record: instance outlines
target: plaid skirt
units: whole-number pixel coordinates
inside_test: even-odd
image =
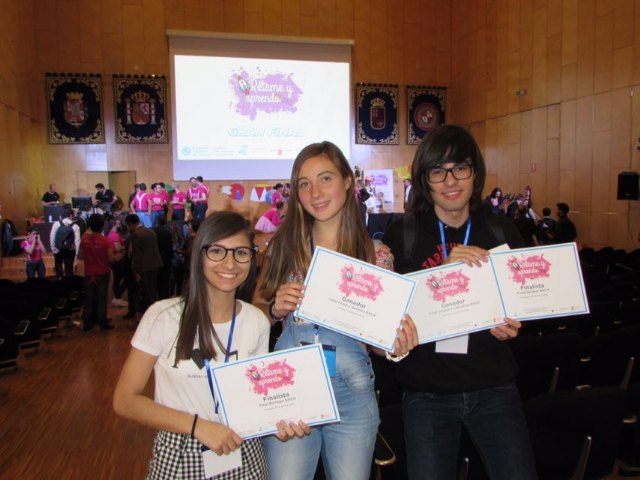
[[[161,431],[156,436],[154,443],[153,454],[150,464],[147,480],[200,480],[205,479],[204,468],[201,450],[201,443],[187,435]],[[267,471],[265,457],[260,439],[254,439],[243,441],[241,446],[242,466],[210,478],[217,480],[267,480]]]

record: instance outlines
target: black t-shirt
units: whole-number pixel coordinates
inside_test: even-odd
[[[60,198],[58,192],[52,192],[46,191],[42,198],[42,201],[46,203],[51,202],[58,202]]]
[[[109,189],[106,189],[104,193],[100,192],[101,191],[96,192],[95,198],[97,202],[101,203],[105,203],[109,204],[112,203],[115,195],[113,191]]]
[[[411,391],[436,393],[440,394],[466,392],[503,385],[514,381],[516,373],[516,363],[506,342],[498,340],[487,330],[470,334],[467,354],[435,353],[435,343],[419,345],[404,359],[394,366],[397,379],[404,389]],[[413,259],[407,263],[403,262],[404,247],[403,220],[391,224],[384,236],[383,242],[389,246],[394,256],[394,270],[402,274],[437,266],[442,263],[442,248],[437,216],[433,210],[419,215],[417,222]],[[500,243],[493,232],[492,226],[487,224],[486,213],[478,213],[471,216],[471,226],[468,244],[487,249],[495,248]],[[504,239],[511,248],[522,248],[524,243],[512,220],[501,216],[493,216],[494,222],[501,227]],[[460,228],[445,226],[446,251],[450,252],[457,244],[463,244],[467,225],[463,224]]]
[[[531,218],[523,216],[514,220],[515,225],[519,232],[525,243],[525,246],[530,247],[534,246],[533,236],[536,234],[536,228],[535,221]]]
[[[569,218],[565,216],[566,217],[559,217],[555,225],[554,232],[554,243],[564,243],[576,241],[575,240],[577,236],[577,231],[575,226]]]

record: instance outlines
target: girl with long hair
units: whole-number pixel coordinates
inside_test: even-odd
[[[242,466],[216,475],[214,479],[265,479],[267,475],[264,454],[260,440],[255,439],[244,441],[231,429],[218,422],[205,368],[205,359],[216,365],[268,352],[269,322],[261,311],[249,303],[255,286],[256,270],[256,252],[248,222],[241,215],[231,212],[219,212],[209,217],[201,224],[193,243],[188,287],[181,298],[163,300],[152,305],[144,315],[132,340],[132,347],[115,390],[113,402],[115,411],[121,416],[160,430],[156,438],[147,479],[205,479],[201,446],[207,447],[218,455],[226,455],[241,447]],[[306,426],[280,423],[278,436],[282,441],[293,435],[304,435]],[[142,393],[153,370],[155,378],[154,400]]]
[[[270,243],[264,261],[256,295],[255,303],[269,304],[268,312],[273,321],[284,321],[283,332],[276,345],[276,350],[295,347],[305,343],[322,343],[323,348],[335,349],[335,367],[332,382],[341,418],[340,422],[312,428],[310,435],[284,443],[274,437],[263,438],[270,478],[274,480],[296,480],[313,478],[320,454],[328,479],[366,480],[369,476],[379,418],[374,388],[374,376],[367,346],[357,340],[296,318],[292,314],[303,295],[303,283],[315,246],[321,246],[370,263],[376,262],[373,243],[367,233],[354,197],[355,179],[347,160],[337,146],[329,142],[308,145],[297,156],[292,171],[288,214]],[[417,334],[412,320],[407,316],[398,332],[398,337],[394,346],[396,355],[403,355],[417,344]]]

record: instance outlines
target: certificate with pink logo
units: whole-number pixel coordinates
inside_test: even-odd
[[[281,420],[297,422],[301,420],[311,426],[339,421],[340,417],[321,344],[313,344],[306,346],[280,351],[235,362],[211,367],[212,380],[220,421],[231,428],[244,439],[269,435],[277,432],[276,424]]]
[[[588,313],[588,303],[577,250],[575,243],[562,244],[513,250],[506,252],[491,253],[490,259],[499,285],[505,316],[522,320],[528,320]]]
[[[416,281],[416,294],[411,305],[409,312],[416,325],[419,336],[419,343],[423,344],[493,327],[504,321],[504,315],[494,273],[489,263],[483,265],[470,267],[463,263],[455,263],[407,274],[406,276]]]
[[[415,288],[415,281],[409,278],[356,259],[316,246],[305,282],[304,297],[295,314],[299,318],[338,332],[387,351],[392,351],[397,329],[409,307]]]

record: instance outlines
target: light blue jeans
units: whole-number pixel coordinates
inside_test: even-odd
[[[378,407],[374,391],[374,379],[371,361],[363,344],[350,338],[323,328],[319,328],[319,339],[321,343],[336,346],[336,373],[332,381],[341,421],[313,428],[311,435],[300,439],[292,439],[284,443],[273,436],[263,438],[270,480],[291,480],[312,479],[316,470],[319,458],[321,455],[327,480],[369,480],[379,420]],[[307,323],[294,323],[289,319],[279,340],[276,345],[277,350],[299,346],[301,342],[314,342],[314,325]]]
[[[143,225],[148,228],[152,228],[151,217],[147,212],[137,212],[139,219],[142,224]]]

